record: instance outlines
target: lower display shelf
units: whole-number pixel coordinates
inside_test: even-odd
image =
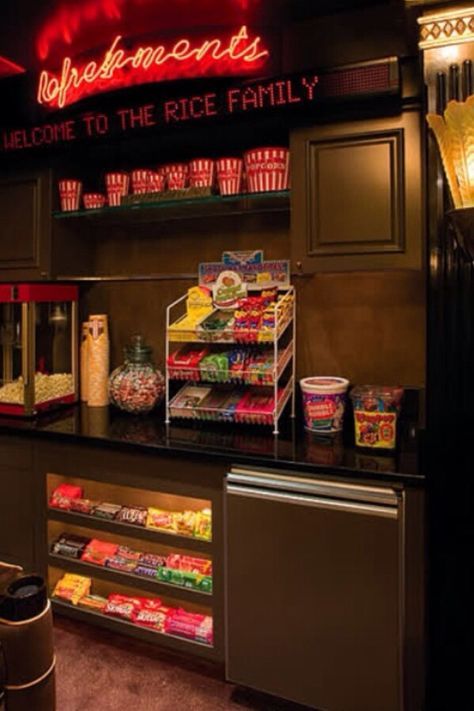
[[[161,593],[169,597],[176,598],[185,601],[207,604],[212,596],[212,592],[204,592],[157,580],[145,578],[131,573],[97,565],[83,561],[70,558],[52,553],[48,555],[49,565],[60,567],[81,575],[88,575],[100,578],[104,580],[114,581],[120,584],[133,586],[153,593],[157,595]]]
[[[84,622],[96,624],[114,632],[126,634],[139,640],[161,645],[176,651],[203,657],[214,661],[218,656],[213,646],[194,640],[169,634],[137,625],[122,619],[112,617],[96,611],[82,608],[60,599],[53,597],[52,602],[53,612],[65,615]]]
[[[278,389],[277,400],[275,405],[274,388],[233,387],[229,386],[185,385],[175,396],[169,405],[169,417],[180,419],[193,419],[219,422],[274,426],[281,414],[293,391],[293,377],[285,386]]]

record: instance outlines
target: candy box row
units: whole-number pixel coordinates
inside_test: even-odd
[[[248,349],[236,348],[218,353],[211,353],[208,348],[185,346],[171,354],[167,360],[169,376],[174,379],[224,383],[235,383],[271,385],[274,380],[274,355],[272,350],[262,350],[256,349],[250,352]]]
[[[232,422],[267,425],[273,424],[275,405],[273,391],[252,390],[240,388],[230,389],[188,385],[181,389],[170,404],[170,417],[207,420],[221,422]],[[283,390],[279,387],[278,398],[282,395]]]
[[[169,511],[154,507],[132,506],[123,506],[119,504],[95,501],[85,498],[83,487],[64,483],[55,488],[49,500],[49,506],[82,514],[130,525],[140,526],[181,535],[195,537],[210,540],[212,527],[210,509],[204,509],[200,511]]]
[[[212,593],[212,564],[210,560],[172,553],[166,556],[143,552],[115,543],[68,533],[63,533],[51,544],[51,550],[53,554],[80,560],[84,562],[143,577],[208,593]]]
[[[61,599],[105,615],[118,618],[163,633],[182,637],[206,644],[212,645],[213,639],[213,621],[211,616],[195,613],[191,613],[181,608],[174,608],[163,604],[160,598],[153,598],[112,593],[107,598],[91,593],[92,579],[86,576],[67,573],[57,582],[52,596]]]

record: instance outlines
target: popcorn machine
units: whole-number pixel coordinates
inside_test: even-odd
[[[19,416],[33,416],[44,410],[63,404],[71,404],[78,400],[78,358],[77,354],[78,312],[78,288],[74,286],[43,284],[0,284],[0,414]]]

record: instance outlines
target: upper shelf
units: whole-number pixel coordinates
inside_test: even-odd
[[[272,192],[250,193],[229,196],[215,195],[175,199],[164,199],[153,202],[147,202],[94,209],[71,211],[61,211],[52,213],[55,219],[65,220],[78,219],[99,220],[109,223],[130,221],[163,221],[193,219],[199,217],[229,216],[250,213],[264,213],[289,212],[290,206],[290,191],[274,191]]]

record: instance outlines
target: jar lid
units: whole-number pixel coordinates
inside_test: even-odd
[[[140,334],[135,334],[131,339],[130,344],[124,347],[124,354],[126,359],[134,363],[143,363],[148,362],[151,358],[153,350],[151,347],[146,344],[143,338]]]
[[[350,394],[351,398],[378,398],[387,401],[391,401],[395,404],[399,403],[403,395],[404,390],[402,386],[388,386],[366,385],[358,385],[353,388]]]

